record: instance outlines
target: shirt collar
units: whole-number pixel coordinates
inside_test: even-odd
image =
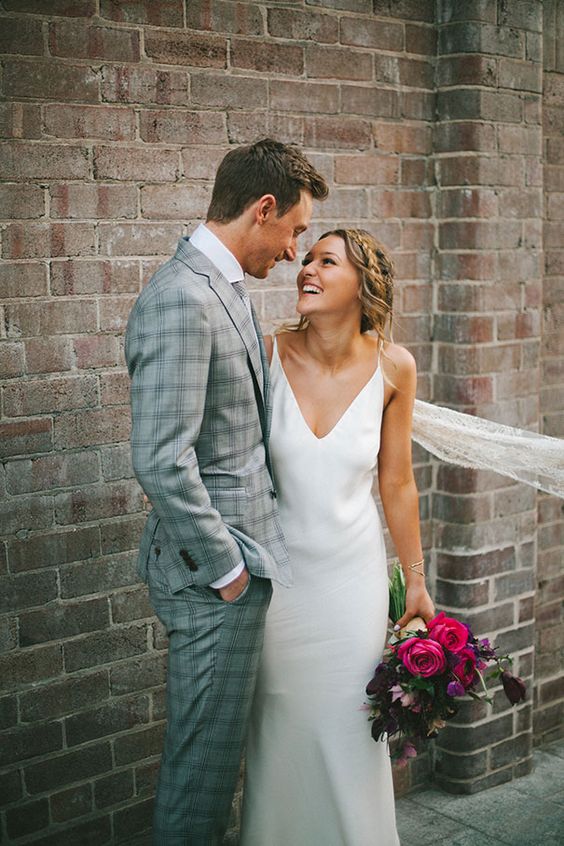
[[[213,232],[204,224],[200,224],[189,238],[191,244],[208,258],[226,279],[231,283],[242,281],[244,280],[244,272],[236,258]]]

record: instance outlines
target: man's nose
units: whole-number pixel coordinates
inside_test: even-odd
[[[288,261],[293,261],[296,259],[297,251],[295,243],[292,243],[289,247],[284,250],[284,259]]]

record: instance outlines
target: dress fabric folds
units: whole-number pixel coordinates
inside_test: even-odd
[[[383,377],[379,366],[327,436],[318,439],[306,423],[283,370],[275,343],[271,369],[273,421],[270,443],[283,529],[288,543],[295,583],[289,590],[276,584],[266,623],[265,641],[248,737],[241,846],[398,846],[391,769],[387,743],[372,741],[363,692],[383,652],[386,636],[388,605],[386,556],[381,523],[371,492],[379,447],[384,393]]]

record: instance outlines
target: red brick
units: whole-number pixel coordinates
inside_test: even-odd
[[[99,101],[99,84],[98,75],[91,68],[81,65],[62,64],[54,60],[29,62],[21,61],[6,62],[3,84],[4,93],[11,97],[31,97],[35,99],[57,100],[93,103]]]
[[[478,189],[464,188],[458,189],[444,190],[440,192],[438,214],[442,218],[460,217],[464,218],[473,217],[482,217],[489,218],[496,217],[498,205],[496,191],[484,188]]]
[[[89,178],[90,172],[87,149],[78,147],[64,147],[53,145],[19,142],[0,144],[0,172],[4,180],[19,180],[27,182],[32,179],[78,179]]]
[[[318,44],[325,43],[336,43],[338,39],[338,19],[331,15],[321,14],[316,11],[292,9],[274,9],[268,9],[268,31],[271,36],[303,41],[311,41]]]
[[[37,185],[4,184],[0,186],[0,217],[6,219],[31,219],[41,217],[45,214],[44,190]]]
[[[145,30],[145,52],[147,56],[163,64],[183,65],[195,67],[218,68],[227,68],[227,40],[222,37],[199,34],[160,30]]]
[[[201,219],[205,217],[211,196],[211,186],[207,184],[197,183],[193,185],[177,185],[173,186],[159,185],[148,185],[141,188],[141,209],[143,218],[167,220],[168,219],[176,220]]]
[[[214,32],[225,32],[242,35],[253,35],[258,36],[264,34],[263,20],[260,7],[256,4],[221,0],[191,0],[186,9],[186,25],[189,29],[204,30]]]
[[[305,122],[304,117],[290,115],[286,113],[275,113],[256,111],[254,112],[228,112],[227,118],[228,124],[228,135],[231,143],[253,143],[257,138],[264,137],[265,133],[271,137],[277,138],[284,143],[295,143],[303,146],[305,135]]]
[[[339,113],[339,87],[331,84],[320,84],[279,80],[271,80],[270,85],[270,105],[273,110],[321,113]]]
[[[48,418],[30,420],[24,420],[11,423],[0,423],[0,436],[4,456],[17,455],[26,455],[31,453],[49,451],[52,447],[52,420]]]
[[[133,218],[137,217],[137,191],[134,186],[113,184],[105,185],[89,183],[63,183],[53,185],[50,190],[50,213],[52,218],[87,218],[100,219]]]
[[[30,139],[39,138],[41,134],[41,111],[39,105],[24,103],[0,103],[0,138],[20,138]]]
[[[516,314],[500,315],[497,319],[497,334],[498,340],[505,340],[517,338],[522,339],[533,337],[539,337],[540,333],[540,316],[538,311],[529,311]]]
[[[49,0],[49,16],[90,17],[96,14],[96,0]],[[46,12],[44,0],[5,0],[3,7],[6,11],[25,12],[33,14],[45,15]]]
[[[498,139],[498,148],[501,153],[523,153],[527,155],[541,156],[542,152],[542,135],[540,127],[508,126],[501,125],[497,127]]]
[[[372,57],[370,53],[358,51],[351,53],[350,49],[332,47],[314,46],[306,46],[306,72],[308,77],[319,78],[329,78],[349,80],[369,80],[373,78]]]
[[[142,492],[136,480],[126,480],[117,482],[107,482],[75,488],[71,491],[57,494],[55,498],[55,513],[57,523],[65,525],[97,520],[139,511],[142,504]],[[116,407],[115,412],[119,413]]]
[[[179,156],[175,151],[158,148],[151,149],[134,147],[126,147],[100,146],[94,148],[94,171],[97,179],[113,179],[123,181],[174,181],[178,178],[179,168]]]
[[[501,59],[499,63],[499,84],[500,88],[505,88],[516,89],[519,91],[530,91],[538,93],[542,92],[542,68],[541,64],[514,60],[510,59]]]
[[[434,131],[435,148],[437,152],[476,151],[493,151],[497,149],[496,132],[495,125],[475,122],[458,122],[454,123],[440,123],[435,126]]]
[[[548,206],[548,218],[553,219],[560,220],[564,219],[564,193],[547,194]]]
[[[371,129],[369,122],[358,118],[334,117],[313,117],[305,119],[305,144],[309,147],[314,147],[344,149],[348,148],[363,149],[370,147]]]
[[[528,189],[509,188],[507,189],[498,189],[499,197],[499,213],[500,217],[517,219],[526,218],[530,218],[538,220],[542,219],[543,213],[543,197],[541,189],[534,188]]]
[[[98,336],[80,337],[74,340],[73,346],[76,357],[76,363],[78,368],[83,369],[118,366],[121,358],[120,351],[119,339],[112,336]]]
[[[213,180],[215,173],[220,162],[228,151],[227,147],[218,148],[202,147],[201,148],[190,145],[190,147],[182,151],[183,172],[183,176],[188,179],[196,179]]]
[[[120,297],[111,297],[103,298],[99,303],[100,329],[103,332],[116,332],[121,334],[125,332],[128,316],[136,300],[136,296],[122,296]]]
[[[134,30],[87,25],[81,22],[73,20],[52,22],[49,26],[49,47],[51,55],[70,58],[106,59],[112,61],[126,61],[135,62],[139,61],[139,33]]]
[[[263,73],[270,73],[301,76],[305,66],[302,46],[281,44],[273,42],[263,42],[249,39],[235,38],[231,40],[230,60],[233,67],[246,69]]]
[[[418,59],[409,59],[396,56],[389,56],[385,54],[376,54],[374,58],[375,68],[375,79],[386,84],[398,85],[429,89],[433,87],[433,68],[430,62]]]
[[[353,220],[369,217],[368,199],[367,191],[356,187],[354,188],[336,188],[331,191],[327,200],[314,205],[314,217],[322,217],[325,219],[338,219]]]
[[[402,19],[404,18],[432,23],[435,21],[435,7],[432,0],[396,0],[392,3],[387,0],[373,0],[373,9],[375,14],[385,17],[394,17]]]
[[[98,526],[84,528],[78,527],[65,531],[53,531],[43,534],[35,533],[25,540],[14,539],[9,542],[8,553],[11,572],[16,573],[97,557],[100,552],[100,530]],[[51,713],[44,716],[55,716]],[[56,708],[60,710],[60,702]],[[87,453],[92,456],[96,453]]]
[[[98,402],[98,386],[96,377],[67,377],[59,379],[25,380],[17,384],[6,386],[4,390],[4,414],[8,417],[20,417],[96,406]]]
[[[491,87],[497,87],[497,61],[492,57],[477,55],[465,55],[463,56],[439,56],[437,67],[437,84],[439,88],[451,86],[470,85],[477,85]]]
[[[384,191],[372,191],[372,213],[379,218],[428,218],[431,212],[429,193],[424,191]]]
[[[121,108],[69,105],[53,105],[45,106],[44,117],[44,135],[62,138],[100,138],[106,140],[118,141],[135,139],[135,116],[130,110]]]
[[[403,90],[399,92],[399,111],[400,117],[410,119],[421,121],[430,121],[434,120],[436,112],[436,98],[434,92],[427,92],[422,90],[416,91],[411,91]]]
[[[140,289],[138,262],[132,261],[118,261],[87,260],[83,261],[55,261],[51,263],[51,294],[61,296],[89,294],[108,294],[136,292]],[[114,186],[121,189],[126,186]]]
[[[24,349],[23,344],[3,341],[0,345],[0,379],[8,379],[20,376],[24,373]]]
[[[341,90],[341,111],[346,114],[357,114],[362,116],[395,117],[399,114],[399,104],[398,93],[391,89],[387,89],[376,86],[366,87],[362,86],[342,85]]]
[[[22,55],[44,55],[44,43],[42,22],[28,19],[16,18],[4,18],[0,31],[0,53],[5,54],[16,53]]]
[[[472,376],[460,377],[449,374],[436,374],[434,380],[435,395],[438,401],[446,401],[461,405],[479,405],[493,400],[493,379],[487,376]],[[486,514],[475,518],[480,520],[490,519],[490,515]],[[466,522],[470,522],[474,517],[471,512]]]
[[[383,123],[374,125],[374,138],[376,147],[381,151],[397,154],[406,153],[425,155],[430,153],[432,148],[432,134],[429,127],[421,126],[400,125],[389,123]]]
[[[544,241],[545,247],[552,248],[559,248],[562,246],[564,233],[564,223],[552,220],[553,221],[546,222],[544,226]]]
[[[169,257],[174,252],[177,243],[182,234],[182,224],[152,223],[124,223],[117,227],[113,224],[101,224],[99,228],[100,232],[100,253],[110,256],[137,256],[160,255]]]
[[[64,822],[68,820],[88,814],[92,808],[92,793],[91,786],[86,784],[53,794],[50,798],[51,815],[54,822]]]
[[[101,393],[101,402],[104,407],[115,405],[122,405],[129,400],[130,381],[127,370],[103,374],[100,379]]]
[[[25,224],[15,223],[6,227],[2,251],[3,257],[12,259],[88,255],[94,254],[96,247],[96,241],[94,225],[87,223],[29,223]]]
[[[20,494],[95,482],[99,479],[100,475],[98,457],[94,451],[89,452],[66,454],[54,454],[33,459],[11,461],[7,465],[7,481],[8,491],[12,494]]]
[[[112,66],[103,66],[101,88],[103,101],[110,102],[133,103],[182,106],[189,102],[188,91],[188,77],[186,73],[139,66]]]
[[[406,285],[402,285],[399,291],[401,299],[401,314],[418,314],[431,311],[432,305],[432,291],[430,287],[426,282],[422,284]]]
[[[435,228],[432,224],[425,222],[413,220],[403,222],[401,233],[402,231],[401,242],[402,249],[407,250],[426,249],[431,250],[433,246],[435,234]]]
[[[512,282],[503,284],[496,280],[495,284],[481,285],[470,284],[448,285],[440,286],[438,294],[438,310],[449,312],[461,311],[466,312],[492,312],[519,309],[521,304],[521,286]]]
[[[90,410],[75,413],[63,414],[55,419],[54,441],[56,449],[65,449],[109,443],[116,443],[128,439],[130,430],[129,407],[125,406],[121,408],[114,407],[110,409]]]
[[[120,0],[101,0],[100,7],[100,17],[113,20],[118,22],[146,24],[153,26],[170,27],[183,27],[184,23],[183,14],[183,0],[160,0],[156,2],[152,0],[128,0],[124,2]]]
[[[16,263],[2,262],[0,266],[0,298],[38,297],[46,295],[48,291],[47,282],[47,266],[42,263],[32,262]]]
[[[415,24],[405,23],[405,48],[407,53],[426,55],[434,58],[436,54],[437,40],[436,30],[434,26],[420,26]]]
[[[408,187],[421,188],[435,185],[435,180],[433,162],[426,158],[417,159],[413,158],[402,158],[400,164],[400,173],[399,182],[402,187]]]
[[[227,135],[225,123],[225,115],[221,112],[195,112],[176,109],[159,111],[145,110],[140,111],[140,137],[146,142],[166,142],[176,144],[221,144],[227,142]]]
[[[26,371],[31,374],[36,373],[58,372],[70,370],[73,364],[72,350],[70,340],[66,338],[56,337],[52,338],[36,338],[25,340]]]
[[[8,332],[27,337],[34,336],[45,336],[55,334],[75,334],[83,332],[95,332],[97,327],[97,314],[96,303],[91,300],[72,301],[68,300],[57,300],[40,303],[21,304],[9,306],[6,313]]]
[[[360,47],[380,49],[395,52],[401,52],[404,48],[404,28],[402,24],[389,21],[349,17],[342,17],[340,21],[340,40],[342,44]]]
[[[453,343],[487,343],[493,341],[493,330],[494,326],[492,317],[486,316],[473,316],[440,314],[435,316],[434,323],[434,336],[435,340]]]
[[[193,102],[198,105],[232,109],[247,108],[252,103],[256,109],[268,106],[267,81],[256,78],[232,77],[221,75],[195,74],[191,78],[191,89]]]

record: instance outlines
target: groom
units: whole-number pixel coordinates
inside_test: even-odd
[[[267,139],[230,151],[219,165],[206,222],[189,238],[181,238],[175,256],[158,270],[133,307],[126,334],[126,355],[131,381],[133,466],[138,480],[153,505],[141,540],[139,561],[140,575],[147,582],[152,605],[168,632],[167,726],[156,799],[153,840],[155,846],[217,846],[227,826],[250,709],[272,579],[286,586],[291,583],[287,553],[279,522],[268,451],[270,414],[268,368],[260,328],[244,285],[244,273],[264,279],[279,260],[295,260],[297,238],[309,225],[313,198],[324,199],[328,191],[325,181],[297,148]]]

